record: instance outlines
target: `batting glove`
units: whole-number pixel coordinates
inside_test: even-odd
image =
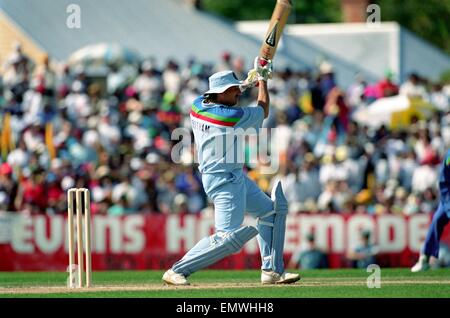
[[[247,77],[244,81],[244,83],[240,86],[242,92],[249,88],[256,86],[260,80],[266,81],[272,78],[273,69],[271,60],[267,60],[256,57],[254,61],[254,68],[249,71]]]
[[[272,78],[273,71],[273,67],[272,62],[270,59],[268,60],[261,58],[257,56],[254,61],[254,69],[256,70],[257,74],[257,80],[260,81],[260,80],[267,81],[267,80]]]

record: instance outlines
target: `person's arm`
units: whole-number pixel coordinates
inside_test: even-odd
[[[269,114],[269,109],[270,99],[267,87],[267,82],[263,80],[259,80],[259,84],[258,89],[259,87],[258,96],[258,105],[261,106],[264,110],[264,118],[267,118]]]

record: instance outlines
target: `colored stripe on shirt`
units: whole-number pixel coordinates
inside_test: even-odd
[[[203,99],[197,99],[192,106],[191,111],[192,116],[217,125],[232,127],[242,118],[243,114],[242,109],[238,108],[230,108],[223,106],[218,105],[211,107],[203,107],[201,104]]]

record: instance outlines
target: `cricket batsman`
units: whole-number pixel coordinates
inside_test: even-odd
[[[266,284],[292,284],[300,279],[299,274],[285,273],[283,255],[286,221],[288,206],[280,182],[274,188],[270,199],[243,171],[244,162],[229,160],[230,156],[226,156],[231,152],[245,151],[238,144],[235,132],[240,130],[261,128],[263,120],[268,116],[270,99],[267,88],[267,82],[272,73],[272,60],[265,60],[263,64],[258,56],[253,70],[257,74],[253,82],[239,81],[233,71],[224,71],[213,74],[209,79],[209,90],[193,102],[190,114],[204,190],[214,204],[215,212],[215,234],[201,240],[168,270],[164,274],[162,278],[169,285],[188,285],[187,277],[199,270],[208,267],[227,256],[238,252],[250,239],[257,236],[262,262],[261,283]],[[258,98],[256,107],[244,107],[236,106],[244,89],[258,84]],[[257,228],[250,226],[242,226],[245,211],[257,219]]]
[[[429,263],[431,255],[438,259],[439,253],[439,243],[445,226],[449,223],[450,217],[450,151],[449,149],[440,168],[439,183],[440,201],[437,209],[434,214],[418,261],[411,269],[412,272],[426,271],[430,267]]]

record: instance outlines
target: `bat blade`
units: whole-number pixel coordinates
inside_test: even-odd
[[[267,59],[273,59],[281,36],[292,8],[292,4],[290,0],[277,0],[269,25],[264,41],[260,49],[260,58]]]

